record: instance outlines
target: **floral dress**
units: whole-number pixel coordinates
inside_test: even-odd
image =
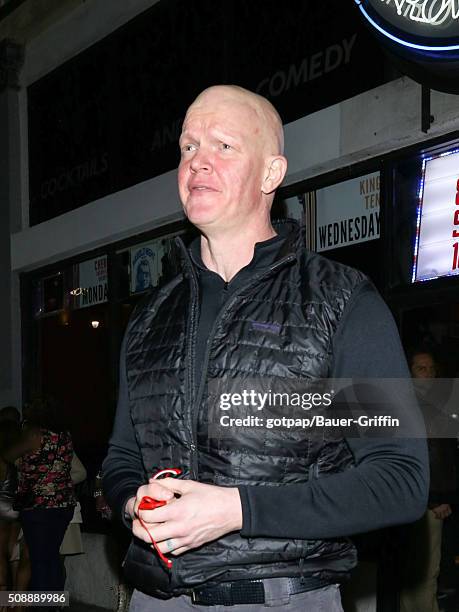
[[[25,508],[63,508],[76,505],[76,500],[70,474],[71,464],[73,453],[73,446],[71,437],[69,432],[54,432],[41,428],[41,445],[39,449],[23,456],[18,463],[19,475],[18,498],[25,500]]]

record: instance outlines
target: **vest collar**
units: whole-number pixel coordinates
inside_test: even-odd
[[[282,244],[271,267],[275,266],[285,258],[293,255],[297,255],[302,246],[301,231],[301,227],[297,221],[292,219],[273,220],[272,225],[278,234],[286,238]],[[184,275],[188,277],[195,274],[195,264],[190,253],[190,246],[186,245],[181,237],[177,236],[175,241],[179,248],[181,253]]]

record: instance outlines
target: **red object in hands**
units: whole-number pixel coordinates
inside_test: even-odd
[[[148,496],[144,496],[141,501],[139,505],[138,509],[143,510],[152,510],[162,506],[166,505],[167,501],[165,500],[157,500]]]
[[[143,496],[137,510],[152,510],[163,506],[167,504],[167,500],[157,500],[148,496]],[[149,535],[152,545],[158,554],[161,560],[169,570],[172,568],[172,561],[167,558],[159,549],[157,544],[151,535],[143,520],[137,515],[137,517],[143,527]],[[180,469],[176,468],[169,468],[158,471],[151,479],[156,480],[166,475],[177,476],[182,473]]]

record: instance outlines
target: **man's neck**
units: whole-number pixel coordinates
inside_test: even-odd
[[[201,255],[203,262],[208,269],[220,275],[226,282],[230,282],[233,277],[253,260],[255,244],[261,242],[268,240],[277,234],[270,224],[264,228],[255,232],[251,232],[247,229],[238,231],[237,235],[220,235],[218,238],[207,235],[201,235]]]

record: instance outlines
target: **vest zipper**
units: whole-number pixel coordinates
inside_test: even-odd
[[[190,348],[187,361],[188,395],[187,402],[191,412],[192,429],[191,433],[192,439],[190,446],[191,456],[191,463],[190,467],[193,479],[197,481],[198,475],[197,434],[195,430],[194,421],[193,409],[195,393],[195,374],[194,369],[196,342],[197,317],[199,297],[199,287],[197,278],[194,269],[190,265],[191,281],[191,290],[192,294],[190,316],[189,339],[189,344]]]
[[[242,286],[238,292],[222,307],[216,317],[207,340],[200,382],[195,402],[193,408],[192,434],[194,442],[196,463],[193,472],[193,476],[196,480],[198,476],[197,445],[198,447],[197,436],[199,409],[204,391],[210,354],[210,349],[215,332],[218,325],[224,314],[232,308],[233,304],[237,302],[240,293],[248,289],[253,285],[255,285],[261,280],[268,276],[284,265],[296,259],[296,255],[290,254],[271,266],[267,271],[253,277],[249,282]],[[195,338],[193,341],[193,347],[195,347]]]

